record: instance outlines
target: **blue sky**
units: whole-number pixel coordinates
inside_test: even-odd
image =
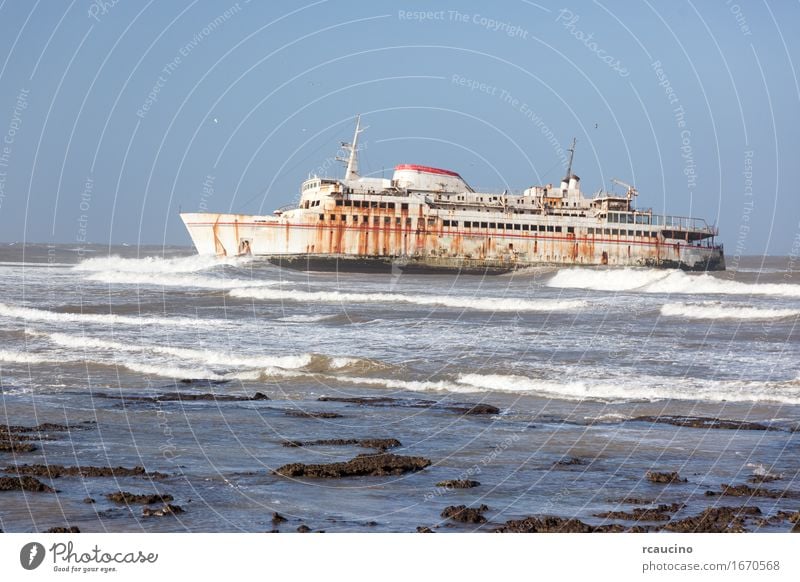
[[[0,4],[0,235],[4,241],[191,244],[177,216],[178,209],[265,213],[296,200],[300,181],[315,172],[341,177],[343,169],[332,161],[340,141],[351,138],[354,114],[364,115],[362,172],[386,176],[397,163],[420,163],[459,171],[474,188],[501,190],[559,181],[564,172],[563,153],[573,137],[578,138],[574,169],[588,194],[610,186],[612,176],[637,185],[639,206],[673,214],[699,216],[719,225],[727,253],[787,255],[800,231],[800,85],[800,44],[791,26],[800,21],[798,2],[541,2],[511,0],[490,4],[483,2],[232,2],[34,1],[7,0]]]

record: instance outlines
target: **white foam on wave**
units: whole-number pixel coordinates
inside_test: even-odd
[[[118,285],[152,286],[165,287],[189,287],[224,290],[246,287],[265,287],[279,284],[279,281],[232,278],[217,278],[199,275],[185,274],[171,274],[118,271],[102,271],[86,276],[86,280]]]
[[[20,364],[32,364],[53,363],[57,363],[53,358],[49,358],[43,354],[14,351],[4,350],[0,350],[0,362]]]
[[[222,266],[241,266],[251,261],[252,257],[218,257],[211,255],[190,255],[190,256],[167,258],[155,256],[139,258],[124,258],[116,256],[89,258],[83,261],[73,268],[79,271],[104,272],[120,272],[150,274],[162,274],[191,273],[216,268]]]
[[[93,323],[111,325],[124,325],[145,326],[152,325],[170,327],[190,327],[219,326],[227,324],[226,320],[217,320],[183,317],[129,316],[110,314],[78,313],[68,313],[15,306],[0,303],[0,317],[6,317],[46,323]]]
[[[649,293],[680,294],[720,294],[743,295],[770,295],[788,297],[800,297],[800,285],[790,284],[758,283],[746,283],[718,278],[705,273],[688,273],[678,270],[658,270],[627,268],[615,269],[597,269],[571,268],[560,270],[546,282],[548,287],[571,288],[605,291],[637,291]]]
[[[322,315],[310,315],[298,314],[296,315],[287,316],[276,319],[276,321],[286,323],[312,323],[324,321],[338,316],[334,314]]]
[[[514,298],[466,297],[459,297],[424,295],[406,295],[394,293],[361,293],[330,291],[319,291],[315,292],[291,290],[241,288],[232,290],[228,293],[233,297],[275,301],[348,303],[402,303],[436,307],[437,306],[494,312],[542,312],[579,310],[587,306],[587,302],[582,300],[558,300],[550,299],[530,300]]]
[[[147,344],[125,343],[84,336],[76,336],[59,333],[53,333],[41,334],[37,332],[33,335],[44,335],[52,342],[62,347],[83,350],[106,350],[118,353],[152,353],[175,357],[185,361],[194,361],[216,366],[250,368],[271,368],[298,369],[308,366],[312,361],[312,354],[306,354],[287,356],[245,356],[230,352],[202,349],[196,349]]]
[[[677,378],[638,378],[635,382],[580,380],[563,382],[528,378],[524,376],[465,374],[458,377],[458,384],[472,387],[476,391],[525,392],[570,400],[659,400],[672,399],[681,400],[730,401],[745,402],[768,401],[790,404],[800,404],[800,389],[787,383],[702,380],[692,380]]]
[[[719,319],[742,320],[764,320],[790,318],[800,316],[800,309],[775,309],[733,306],[728,306],[717,303],[706,302],[701,304],[683,303],[667,303],[661,307],[661,314],[670,317],[680,317],[688,319],[702,319],[715,320]]]

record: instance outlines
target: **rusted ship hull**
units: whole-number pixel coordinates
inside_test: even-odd
[[[263,257],[282,266],[306,270],[447,272],[451,271],[496,274],[539,265],[677,268],[702,271],[725,270],[724,252],[720,246],[703,246],[677,241],[663,242],[651,232],[635,229],[614,229],[617,235],[587,234],[590,227],[574,226],[561,228],[558,217],[551,217],[529,227],[547,224],[548,231],[523,231],[520,216],[508,216],[508,222],[492,222],[493,228],[471,228],[444,226],[445,222],[439,215],[427,213],[411,217],[408,209],[363,209],[356,213],[348,213],[340,207],[322,214],[304,212],[276,217],[229,214],[187,213],[181,215],[199,253],[226,256],[250,255]]]

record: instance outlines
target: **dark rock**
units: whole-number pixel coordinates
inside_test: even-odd
[[[791,533],[800,533],[800,522],[796,522],[792,528],[791,531]]]
[[[567,457],[555,462],[553,465],[554,468],[560,467],[575,466],[584,466],[590,463],[584,459],[576,457]]]
[[[63,432],[91,428],[95,425],[95,421],[85,421],[72,425],[67,425],[52,423],[42,423],[38,425],[28,427],[24,426],[10,425],[0,425],[0,435],[8,434],[31,433]]]
[[[182,507],[176,505],[172,505],[167,503],[163,507],[157,508],[143,507],[143,516],[148,517],[154,516],[155,517],[161,517],[171,515],[175,515],[180,514],[185,512]]]
[[[460,413],[464,415],[494,415],[500,413],[500,409],[492,405],[482,403],[471,405],[449,407],[449,410]]]
[[[17,440],[0,440],[0,452],[26,453],[35,451],[38,447],[31,443],[27,442],[20,442]]]
[[[488,507],[483,504],[476,508],[467,508],[465,505],[451,506],[446,507],[441,513],[441,517],[464,523],[486,523],[487,519],[483,516],[483,512],[488,511]]]
[[[304,524],[299,526],[298,527],[296,531],[299,533],[308,533],[312,531],[311,528]]]
[[[52,527],[43,533],[80,533],[80,529],[75,526],[55,526],[57,527]]]
[[[626,497],[616,500],[612,499],[606,500],[610,503],[624,504],[637,505],[650,505],[654,503],[654,500],[650,499],[633,497]]]
[[[778,475],[770,474],[762,474],[760,475],[753,475],[748,478],[747,481],[754,484],[760,484],[774,482],[782,479],[782,476]]]
[[[316,399],[321,402],[334,402],[366,405],[385,404],[390,404],[400,402],[400,399],[388,397],[332,397],[324,396]]]
[[[758,497],[775,499],[788,498],[800,498],[800,493],[789,491],[779,491],[761,488],[762,487],[751,487],[745,484],[733,486],[724,484],[720,486],[722,490],[721,495],[726,496]]]
[[[375,476],[396,475],[421,470],[430,465],[431,461],[421,457],[401,456],[387,453],[360,455],[348,461],[326,464],[309,464],[295,463],[284,465],[273,472],[281,476],[292,477],[341,478],[351,476]]]
[[[86,497],[88,498],[84,498],[83,502],[87,504],[93,504],[96,502],[95,499],[94,499],[90,497]]]
[[[681,479],[677,472],[662,472],[648,471],[645,476],[650,481],[654,483],[666,484],[673,483],[684,483],[688,481],[685,479]]]
[[[780,428],[748,421],[734,420],[728,420],[708,417],[659,415],[657,416],[641,416],[630,419],[630,423],[636,421],[668,424],[676,426],[695,428],[708,429],[749,430],[782,430]]]
[[[746,518],[762,515],[758,507],[743,506],[741,507],[716,507],[708,508],[698,515],[667,523],[663,529],[670,531],[688,533],[696,532],[701,533],[733,533],[746,531],[744,527]]]
[[[480,483],[477,481],[463,479],[465,480],[448,480],[437,483],[435,487],[442,487],[448,489],[463,489],[472,488],[480,486]]]
[[[168,494],[134,494],[129,492],[121,491],[105,495],[109,500],[115,503],[124,505],[135,504],[145,504],[162,503],[166,504],[174,500],[173,496]]]
[[[376,438],[367,438],[363,439],[325,439],[310,441],[285,441],[282,446],[289,447],[320,446],[357,446],[367,448],[374,448],[383,451],[389,448],[395,448],[403,445],[397,439],[389,438],[384,439]]]
[[[190,393],[175,392],[171,393],[166,393],[154,396],[124,396],[104,395],[105,398],[116,399],[131,401],[155,403],[179,401],[187,402],[194,401],[240,402],[271,400],[265,394],[258,392],[251,396],[230,394],[202,393]]]
[[[683,508],[684,504],[674,503],[669,505],[662,504],[655,508],[634,508],[631,512],[617,511],[612,511],[596,514],[596,517],[608,519],[617,519],[641,521],[669,521],[671,518],[671,514]]]
[[[283,516],[276,512],[274,512],[271,521],[273,525],[275,525],[289,521],[284,517]]]
[[[318,412],[298,410],[287,410],[283,413],[288,416],[303,418],[313,418],[326,419],[343,418],[343,415],[337,413],[329,412]]]
[[[0,491],[17,491],[40,492],[45,492],[52,493],[57,491],[33,477],[27,476],[4,477],[0,477]]]
[[[546,516],[544,517],[529,517],[519,520],[509,520],[502,526],[494,530],[496,533],[591,533],[597,529],[576,519],[567,519],[556,517]]]
[[[419,526],[415,529],[417,533],[434,533],[433,530],[426,526]]]
[[[84,466],[68,467],[61,465],[26,464],[6,467],[4,471],[25,475],[30,475],[56,478],[64,476],[93,477],[127,477],[134,476],[158,479],[168,477],[168,475],[157,472],[148,472],[142,467],[138,466],[133,468],[115,467],[104,467]]]

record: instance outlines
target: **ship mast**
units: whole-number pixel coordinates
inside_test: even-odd
[[[568,184],[572,176],[572,167],[575,150],[576,138],[574,138],[571,146],[568,150],[570,153],[569,163],[566,178],[565,180]]]
[[[342,142],[341,145],[343,149],[349,153],[347,160],[338,156],[336,161],[347,162],[347,165],[345,173],[345,180],[356,180],[359,176],[357,151],[359,134],[368,128],[367,127],[361,128],[360,125],[360,113],[356,117],[356,126],[352,143]]]

